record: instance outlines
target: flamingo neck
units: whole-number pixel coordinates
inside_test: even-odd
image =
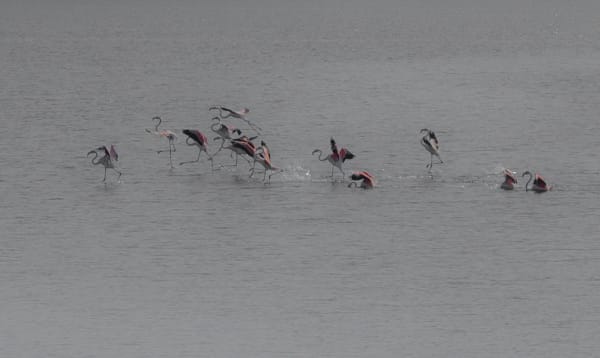
[[[530,172],[529,174],[529,178],[526,184],[525,185],[525,189],[526,191],[530,190],[528,188],[530,181],[531,183],[532,178],[532,174]]]
[[[154,117],[154,120],[158,120],[158,122],[155,126],[155,129],[158,133],[158,129],[161,123],[162,123],[162,119],[159,117]]]
[[[92,153],[94,154],[94,156],[91,160],[92,164],[94,165],[98,165],[99,163],[99,161],[95,161],[98,157],[98,153],[96,152]]]

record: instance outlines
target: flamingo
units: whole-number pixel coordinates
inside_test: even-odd
[[[433,163],[433,157],[434,155],[438,157],[439,163],[443,163],[443,162],[439,154],[439,149],[440,147],[439,142],[434,132],[426,128],[420,130],[420,133],[426,132],[425,136],[422,137],[420,142],[431,155],[431,159],[430,163],[426,167],[431,170]]]
[[[170,130],[160,130],[159,132],[159,127],[162,122],[162,117],[156,116],[151,119],[158,122],[155,126],[155,130],[147,129],[146,130],[148,133],[156,135],[160,137],[168,138],[169,145],[170,165],[173,169],[172,158],[172,152],[175,152],[176,150],[174,142],[177,137],[175,133]],[[167,150],[160,150],[156,152],[159,154]]]
[[[219,149],[213,154],[213,156],[219,152],[223,148],[226,141],[233,139],[233,135],[236,134],[239,136],[242,134],[241,130],[232,126],[225,124],[221,123],[221,117],[215,117],[211,120],[218,122],[213,123],[210,128],[214,132],[219,136],[212,139],[215,140],[221,139],[221,145]]]
[[[209,161],[211,161],[211,170],[212,168],[212,156],[209,155],[207,151],[207,142],[208,142],[206,137],[203,133],[198,130],[190,129],[183,129],[182,132],[187,136],[186,140],[186,144],[190,146],[197,146],[199,149],[198,156],[196,160],[182,162],[178,164],[182,165],[188,163],[198,162],[200,159],[201,152],[205,152],[208,156]]]
[[[552,189],[552,186],[547,185],[547,184],[543,177],[537,173],[536,172],[534,176],[530,171],[525,171],[522,175],[522,176],[529,175],[529,179],[526,184],[525,186],[525,190],[528,191],[528,186],[532,179],[533,179],[533,183],[531,189],[529,189],[533,191],[536,193],[542,193],[548,191]]]
[[[282,170],[272,165],[270,155],[270,151],[267,145],[264,141],[261,141],[261,145],[256,149],[253,157],[254,159],[254,164],[250,171],[251,171],[250,178],[254,173],[255,169],[255,165],[257,162],[263,166],[264,170],[263,183],[266,178],[267,171],[273,172],[269,176],[269,181],[270,183],[271,176],[276,173],[280,172]]]
[[[339,152],[335,140],[331,136],[330,141],[331,149],[332,153],[321,159],[323,152],[319,149],[313,150],[312,154],[319,153],[318,159],[321,161],[328,161],[332,166],[332,173],[331,177],[333,178],[334,167],[338,168],[342,173],[343,177],[345,174],[342,168],[342,163],[346,160],[354,159],[355,155],[345,148],[342,148]]]
[[[359,171],[361,172],[356,172],[351,175],[350,174],[350,179],[354,181],[347,186],[352,188],[353,184],[356,188],[357,184],[355,181],[363,180],[362,181],[359,187],[363,189],[372,189],[375,185],[376,181],[373,175],[366,171]]]
[[[516,184],[517,180],[512,171],[508,169],[504,169],[503,173],[505,179],[503,183],[502,183],[500,187],[505,190],[513,190],[514,188],[514,184]]]
[[[103,165],[105,169],[103,181],[104,183],[106,180],[107,169],[112,169],[119,174],[119,179],[122,173],[116,169],[113,161],[118,161],[118,155],[114,146],[112,144],[109,151],[105,146],[98,147],[98,148],[87,153],[88,158],[92,154],[96,154],[92,159],[92,165]],[[101,158],[97,159],[99,155],[99,151],[103,152],[104,155]]]
[[[245,135],[238,138],[231,139],[229,145],[224,147],[225,149],[229,149],[233,151],[236,155],[236,161],[235,166],[237,166],[237,159],[239,155],[247,155],[253,159],[256,152],[256,147],[251,141],[257,137],[253,137],[249,138]],[[246,161],[250,164],[249,160],[243,157]]]
[[[240,110],[234,110],[221,106],[213,106],[208,109],[210,110],[219,110],[219,118],[222,119],[228,118],[230,117],[243,120],[255,131],[259,134],[262,129],[258,126],[249,121],[245,116],[251,111],[247,108],[243,108]]]

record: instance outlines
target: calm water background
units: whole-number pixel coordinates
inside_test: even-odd
[[[0,15],[0,151],[0,189],[0,357],[591,357],[600,353],[600,294],[599,174],[600,2],[594,0],[504,1],[483,0],[331,1],[37,1],[4,1]],[[211,172],[207,161],[169,171],[167,155],[154,153],[167,145],[144,132],[156,114],[165,118],[164,129],[198,128],[208,134],[211,115],[207,109],[213,104],[251,108],[250,118],[262,127],[275,164],[286,170],[269,185],[247,177],[247,165]],[[345,170],[367,169],[376,175],[380,185],[373,191],[354,190],[329,181],[330,166],[310,155],[313,148],[327,149],[330,135],[357,155]],[[556,189],[541,196],[524,192],[522,181],[513,193],[499,190],[503,167],[541,172]],[[110,171],[107,185],[101,183],[103,169],[90,165],[86,152],[112,142],[118,147],[123,175],[120,184]],[[420,146],[418,130],[425,127],[437,130],[445,163],[427,174],[428,153]],[[197,151],[184,145],[181,134],[174,161],[193,160]],[[218,154],[216,164],[232,161],[226,154]]]

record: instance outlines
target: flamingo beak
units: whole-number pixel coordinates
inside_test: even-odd
[[[97,153],[95,152],[97,151],[93,150],[89,152],[88,151],[87,156],[89,156],[90,154]]]

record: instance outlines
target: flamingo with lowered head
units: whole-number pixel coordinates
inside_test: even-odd
[[[506,190],[513,190],[514,188],[514,184],[516,184],[517,180],[512,171],[508,169],[504,169],[503,174],[505,179],[503,183],[499,186],[503,189]]]
[[[182,132],[187,136],[186,140],[186,144],[190,146],[197,146],[199,150],[197,159],[189,161],[181,162],[178,164],[182,165],[188,163],[198,162],[200,160],[200,156],[202,152],[206,153],[211,164],[211,170],[213,166],[212,160],[212,156],[208,154],[207,147],[208,142],[207,138],[201,131],[193,129],[183,129]]]
[[[552,189],[552,186],[548,185],[543,177],[537,173],[536,172],[534,176],[530,171],[525,171],[522,175],[522,176],[529,175],[529,179],[526,184],[525,186],[525,190],[528,191],[530,190],[535,192],[536,193],[543,193],[548,191]],[[528,186],[533,178],[533,182],[531,187],[529,190]]]
[[[439,163],[443,163],[439,153],[439,149],[440,147],[438,139],[433,131],[426,128],[420,130],[420,134],[424,132],[427,134],[421,138],[420,142],[424,147],[430,154],[431,158],[430,163],[426,167],[431,170],[433,163],[433,155],[437,156],[439,160]]]
[[[368,172],[366,171],[359,171],[361,172],[356,172],[350,175],[350,179],[354,181],[348,185],[348,187],[357,186],[363,189],[371,189],[375,186],[376,182],[374,176]],[[361,181],[360,185],[357,185],[356,181]]]

